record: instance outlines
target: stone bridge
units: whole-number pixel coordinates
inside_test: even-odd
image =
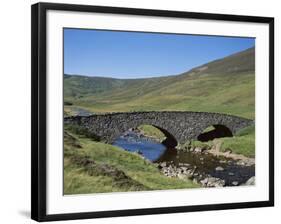
[[[197,112],[161,111],[163,112],[134,112],[114,113],[86,116],[80,116],[64,117],[64,123],[67,124],[78,125],[82,128],[87,130],[89,134],[96,136],[101,140],[111,143],[125,132],[132,128],[136,128],[143,124],[151,125],[161,130],[165,134],[167,138],[174,142],[183,144],[188,140],[204,138],[201,133],[208,127],[212,126],[216,128],[216,133],[210,132],[215,138],[217,134],[223,136],[231,136],[241,129],[255,123],[254,121],[240,117],[217,113]]]

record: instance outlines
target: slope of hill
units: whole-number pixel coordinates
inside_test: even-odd
[[[64,77],[64,82],[65,86],[64,91],[65,96],[70,96],[74,97],[79,96],[77,97],[82,96],[90,94],[98,94],[104,91],[107,91],[116,88],[122,87],[125,83],[123,80],[99,77],[91,77],[75,75],[69,75],[65,74]]]
[[[219,59],[203,65],[197,68],[191,70],[191,72],[202,73],[219,74],[217,73],[224,74],[234,74],[244,72],[251,72],[255,70],[255,48],[250,48],[248,49],[234,54],[221,59]]]
[[[74,106],[65,106],[70,111],[72,107],[77,107],[89,110],[94,113],[125,111],[175,110],[180,110],[203,111],[225,113],[254,119],[255,97],[255,49],[251,48],[246,50],[206,64],[179,75],[169,76],[157,78],[139,79],[117,79],[107,78],[65,75],[64,78],[64,93],[65,101],[71,102]]]

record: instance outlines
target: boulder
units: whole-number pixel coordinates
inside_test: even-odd
[[[250,186],[251,185],[255,185],[255,176],[254,176],[250,178],[245,182],[244,186],[245,185]]]
[[[214,169],[217,171],[223,171],[225,169],[223,167],[219,166]]]
[[[237,181],[233,181],[232,184],[234,186],[238,186],[239,182]]]
[[[195,153],[202,153],[203,149],[199,147],[196,147],[194,150]]]
[[[236,164],[240,166],[245,166],[245,162],[241,160],[239,160]]]
[[[219,163],[227,163],[227,161],[225,160],[220,160]]]
[[[200,184],[201,182],[202,186],[207,187],[221,187],[225,186],[225,181],[219,178],[211,177],[206,177],[206,178],[200,181]]]
[[[166,162],[162,162],[160,163],[159,164],[159,168],[163,168],[167,166],[167,163]]]

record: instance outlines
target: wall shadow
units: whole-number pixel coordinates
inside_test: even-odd
[[[223,125],[213,125],[214,129],[206,132],[201,133],[196,139],[202,142],[206,142],[212,140],[216,138],[229,137],[233,137],[233,135],[230,129],[227,127]]]
[[[152,125],[154,126],[154,127],[158,129],[165,135],[166,139],[164,141],[160,142],[168,148],[168,149],[170,148],[174,148],[176,147],[178,143],[175,137],[166,130],[157,126]]]

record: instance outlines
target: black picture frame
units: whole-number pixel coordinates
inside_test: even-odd
[[[65,4],[45,3],[32,4],[32,17],[31,21],[32,29],[32,44],[31,55],[32,63],[31,67],[32,77],[31,89],[32,97],[31,117],[32,123],[32,138],[31,173],[32,177],[31,184],[31,218],[38,221],[46,221],[78,219],[125,216],[170,213],[215,210],[262,207],[274,206],[274,18],[265,17],[217,14],[176,11],[171,11],[144,9],[111,7]],[[125,210],[62,214],[58,214],[50,215],[46,214],[46,129],[47,125],[46,116],[46,34],[46,12],[49,10],[57,10],[81,12],[94,12],[130,15],[155,16],[212,20],[264,23],[269,25],[269,122],[269,201],[264,201],[203,205],[189,206],[167,207]]]

